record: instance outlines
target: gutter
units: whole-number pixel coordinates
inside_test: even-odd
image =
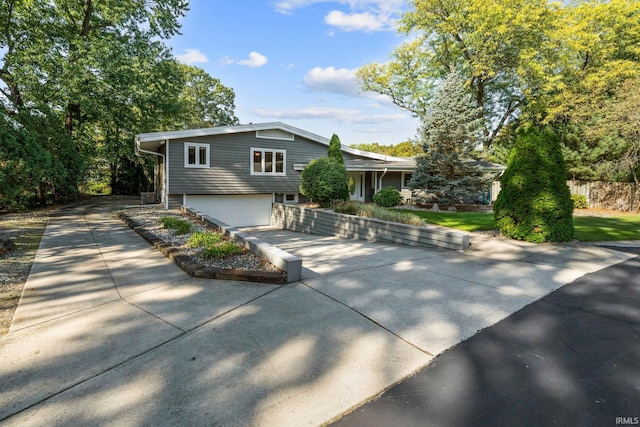
[[[161,153],[145,150],[140,148],[140,141],[136,135],[135,142],[135,151],[136,155],[140,156],[143,154],[147,154],[162,157],[162,161],[164,166],[164,175],[166,176],[164,200],[160,201],[163,202],[165,206],[165,209],[168,209],[168,196],[167,198],[168,190],[168,186],[169,180],[168,173],[168,169],[165,155]],[[168,151],[168,140],[164,140],[167,146],[167,153]],[[154,181],[154,192],[156,192],[155,183],[155,178]]]

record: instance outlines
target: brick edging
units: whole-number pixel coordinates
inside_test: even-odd
[[[166,242],[147,230],[137,222],[122,212],[118,212],[118,217],[137,233],[147,241],[155,248],[172,261],[186,273],[192,277],[223,280],[231,280],[255,282],[259,282],[273,284],[282,284],[286,283],[287,275],[283,272],[274,272],[250,270],[228,269],[224,269],[212,267],[208,267],[182,252],[176,247]]]

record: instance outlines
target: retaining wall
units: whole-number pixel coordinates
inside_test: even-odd
[[[338,237],[374,241],[382,241],[415,246],[434,246],[457,250],[466,250],[469,246],[469,235],[436,226],[428,226],[420,227],[337,213],[333,211],[303,208],[303,207],[278,203],[274,203],[272,210],[271,226],[278,228],[307,233],[325,235],[333,235]]]

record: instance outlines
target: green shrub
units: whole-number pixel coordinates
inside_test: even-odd
[[[192,247],[205,247],[212,246],[219,243],[223,240],[223,236],[220,234],[208,232],[194,232],[188,241],[188,245]]]
[[[189,233],[192,229],[192,224],[185,220],[179,218],[173,217],[163,217],[159,219],[159,223],[160,222],[164,228],[174,230],[178,234],[184,234]]]
[[[420,226],[424,226],[424,221],[420,218],[412,213],[398,212],[374,205],[361,204],[359,209],[356,215],[364,217],[378,219],[384,221],[395,222],[409,225]]]
[[[201,257],[205,259],[216,258],[222,258],[233,255],[238,254],[243,252],[243,248],[235,242],[229,241],[224,241],[210,246],[204,247],[200,254]]]
[[[360,203],[356,201],[349,200],[345,201],[341,200],[342,201],[335,201],[332,206],[332,207],[335,212],[352,215],[358,214],[357,213],[360,208]]]
[[[576,194],[572,194],[571,197],[574,209],[587,209],[588,207],[588,201],[586,196],[584,195]]]
[[[310,198],[324,207],[328,207],[331,202],[338,200],[348,200],[349,194],[347,183],[347,176],[346,169],[344,165],[325,157],[313,160],[306,165],[301,174],[302,181],[300,185],[300,193]]]
[[[377,192],[373,197],[373,202],[378,205],[384,207],[393,207],[399,205],[402,200],[401,193],[395,188],[390,186],[382,189]]]
[[[573,238],[574,230],[572,215],[573,208],[570,192],[566,182],[566,169],[557,137],[549,132],[540,132],[534,129],[530,129],[518,134],[507,167],[501,180],[501,190],[494,205],[494,213],[496,224],[503,235],[510,238],[532,242],[559,241],[566,241]]]

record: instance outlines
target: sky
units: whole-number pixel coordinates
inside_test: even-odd
[[[176,58],[183,63],[200,67],[235,91],[236,115],[242,124],[280,121],[327,138],[336,133],[344,145],[378,142],[385,145],[394,145],[414,137],[420,121],[411,114],[391,103],[389,99],[373,92],[362,92],[355,78],[355,71],[370,62],[388,62],[391,52],[405,39],[395,30],[395,22],[407,8],[407,0],[190,0],[190,9],[182,20],[181,34],[167,41]]]

